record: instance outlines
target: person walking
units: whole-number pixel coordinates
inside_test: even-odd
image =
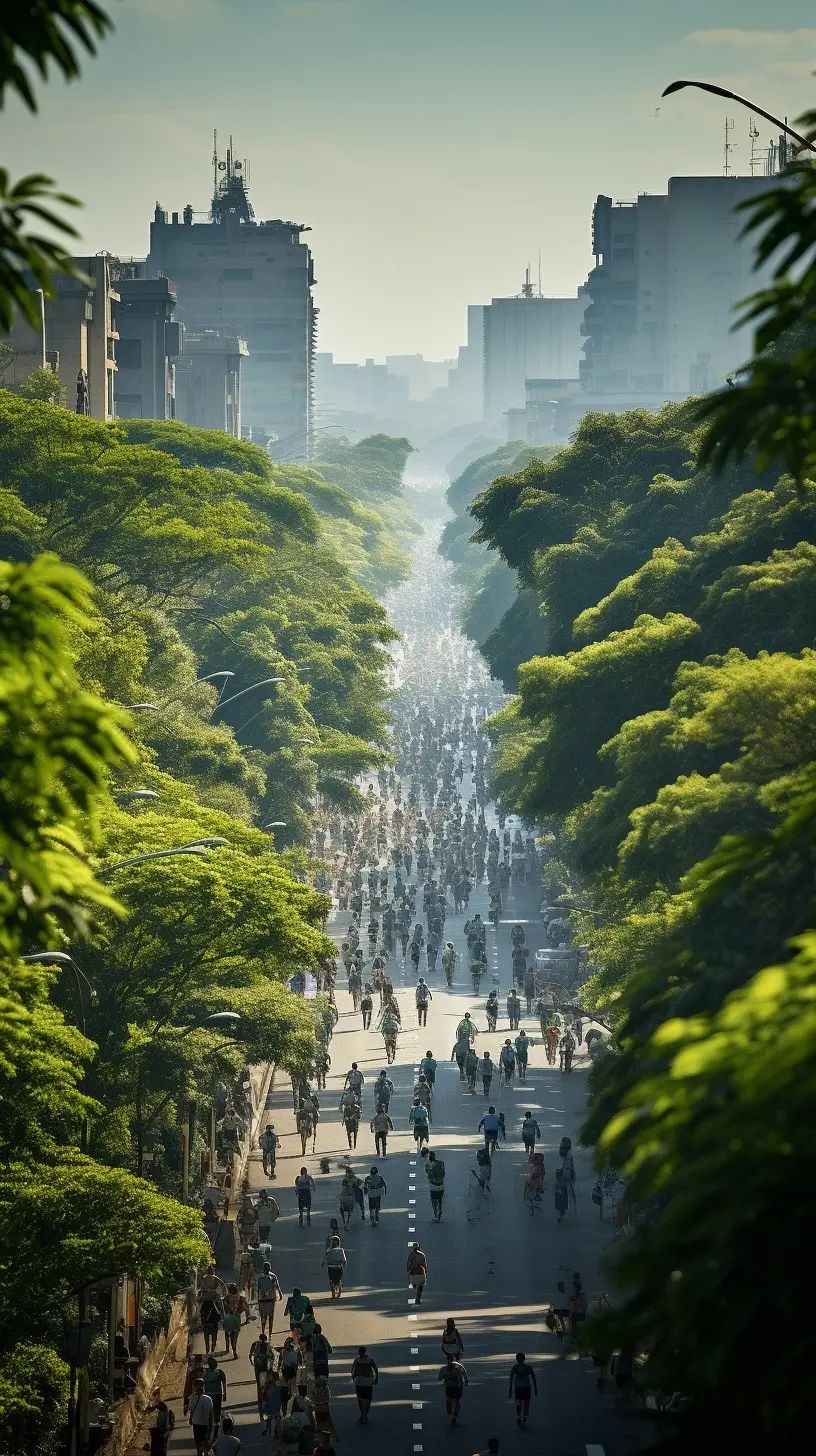
[[[568,1210],[569,1197],[567,1184],[562,1168],[557,1168],[555,1173],[554,1192],[554,1200],[557,1222],[560,1224]]]
[[[412,1129],[417,1148],[421,1151],[423,1144],[427,1144],[429,1140],[429,1126],[428,1109],[415,1096],[408,1115],[408,1122]]]
[[[489,1052],[485,1052],[479,1062],[478,1073],[481,1078],[483,1087],[483,1096],[489,1097],[490,1089],[495,1069],[495,1065]]]
[[[529,1052],[530,1047],[532,1043],[526,1032],[522,1029],[514,1040],[514,1045],[518,1064],[520,1081],[524,1082],[526,1081]]]
[[[333,1354],[333,1349],[324,1332],[321,1324],[317,1322],[312,1338],[311,1346],[312,1366],[314,1380],[323,1379],[328,1380],[329,1370],[329,1356]]]
[[[515,1072],[516,1060],[516,1056],[511,1042],[508,1037],[501,1048],[499,1060],[502,1078],[505,1085],[511,1086]]]
[[[237,1342],[243,1315],[245,1324],[249,1322],[249,1306],[244,1295],[238,1291],[237,1284],[231,1282],[224,1300],[223,1328],[225,1339],[224,1355],[228,1354],[231,1348],[233,1358],[237,1360]]]
[[[438,1373],[438,1381],[443,1383],[447,1415],[451,1426],[456,1425],[461,1403],[464,1386],[469,1384],[467,1373],[463,1364],[451,1356],[447,1356],[446,1361]]]
[[[527,1363],[524,1352],[518,1352],[510,1373],[510,1377],[508,1398],[512,1399],[515,1393],[517,1424],[521,1427],[526,1427],[528,1419],[531,1397],[534,1392],[537,1396],[537,1386],[535,1372]]]
[[[360,1346],[352,1366],[351,1375],[360,1412],[358,1424],[367,1424],[373,1396],[373,1389],[379,1382],[379,1371],[375,1359],[369,1354],[366,1346]]]
[[[277,1176],[275,1171],[277,1152],[280,1146],[280,1140],[277,1135],[273,1124],[268,1124],[260,1136],[259,1143],[262,1152],[264,1176],[274,1180]]]
[[[414,1242],[409,1252],[407,1260],[407,1267],[410,1283],[415,1292],[414,1304],[419,1306],[427,1279],[428,1269],[427,1257],[418,1242]]]
[[[360,1001],[360,1010],[362,1018],[362,1028],[365,1030],[370,1028],[373,1008],[373,992],[370,984],[365,984]]]
[[[204,1393],[209,1396],[212,1403],[212,1416],[213,1434],[217,1435],[221,1419],[221,1411],[227,1395],[227,1382],[225,1374],[214,1356],[210,1355],[207,1359],[203,1373],[203,1381]]]
[[[375,1139],[375,1149],[376,1155],[385,1157],[387,1153],[387,1143],[388,1133],[393,1131],[393,1123],[387,1110],[379,1109],[371,1120],[370,1127]]]
[[[307,1225],[311,1224],[311,1211],[312,1195],[316,1187],[314,1180],[308,1172],[307,1168],[303,1166],[294,1181],[294,1185],[297,1195],[299,1218],[299,1226],[303,1227],[305,1213]]]
[[[424,978],[420,977],[415,992],[415,998],[418,1022],[418,1026],[423,1027],[427,1025],[428,1004],[433,998],[430,988],[424,980]]]
[[[203,1377],[195,1381],[193,1394],[190,1402],[189,1419],[197,1456],[204,1456],[212,1444],[213,1430],[213,1403],[211,1397],[206,1394]]]
[[[259,1193],[256,1209],[257,1215],[257,1228],[259,1243],[264,1245],[269,1243],[272,1225],[279,1216],[279,1208],[275,1199],[271,1197],[266,1189],[262,1189]],[[272,1176],[275,1176],[273,1168]]]
[[[560,1142],[559,1150],[565,1182],[567,1187],[568,1199],[576,1207],[576,1174],[572,1149],[572,1143],[570,1138],[565,1136]]]
[[[532,1112],[528,1110],[525,1114],[521,1128],[521,1133],[525,1152],[531,1156],[535,1150],[536,1141],[541,1139],[542,1135],[540,1127]]]
[[[368,1199],[369,1211],[369,1220],[372,1226],[379,1225],[382,1196],[387,1193],[387,1185],[377,1167],[373,1166],[364,1181],[363,1187]]]
[[[283,1293],[277,1275],[272,1271],[270,1263],[266,1262],[263,1267],[262,1273],[257,1277],[256,1286],[258,1302],[258,1311],[260,1319],[262,1333],[266,1333],[268,1323],[270,1335],[273,1327],[275,1303],[283,1300]]]
[[[479,1058],[474,1048],[471,1045],[467,1050],[465,1055],[464,1066],[465,1075],[469,1092],[475,1093],[476,1089],[476,1081],[479,1064]]]
[[[446,1361],[449,1356],[457,1361],[464,1354],[464,1344],[459,1331],[456,1325],[454,1317],[448,1317],[442,1333],[441,1344],[442,1351]]]
[[[426,1052],[420,1063],[420,1071],[432,1089],[435,1084],[437,1066],[437,1062],[430,1049]]]
[[[425,1163],[425,1170],[429,1186],[430,1197],[434,1221],[441,1222],[442,1214],[442,1206],[444,1194],[445,1164],[433,1151],[429,1151]]]

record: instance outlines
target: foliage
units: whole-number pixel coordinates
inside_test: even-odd
[[[23,398],[36,399],[55,405],[65,406],[67,399],[67,390],[61,378],[55,371],[48,367],[40,367],[32,370],[19,387],[17,391]]]
[[[61,1429],[66,1416],[69,1387],[69,1367],[48,1345],[21,1341],[9,1351],[0,1374],[0,1451],[6,1456],[19,1456],[20,1451],[42,1456],[58,1449]]]

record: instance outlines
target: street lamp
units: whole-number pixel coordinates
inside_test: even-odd
[[[260,680],[228,698],[217,703],[212,713],[236,701],[251,692],[263,687],[286,681],[281,677],[271,677],[271,678]]]
[[[160,711],[158,704],[151,702],[141,702],[128,705],[123,705],[127,711],[136,712],[156,712]]]
[[[186,688],[179,694],[172,698],[165,700],[162,706],[170,706],[178,701],[196,685],[220,680],[219,695],[223,692],[227,680],[236,676],[233,670],[219,670],[201,677],[188,684]]]
[[[180,855],[188,855],[204,856],[207,852],[203,845],[190,844],[169,849],[153,851],[129,857],[125,859],[102,867],[97,873],[97,878],[103,878],[114,871],[142,863],[151,860]]]
[[[726,99],[734,101],[761,116],[786,134],[791,136],[803,147],[816,152],[816,145],[791,127],[784,121],[772,115],[750,100],[716,84],[695,80],[680,80],[672,83],[663,90],[662,97],[669,96],[687,87],[693,87]]]
[[[287,827],[286,821],[269,821],[262,826],[263,829],[267,829]]]
[[[118,801],[129,800],[137,800],[144,801],[155,800],[159,798],[159,792],[143,788],[123,791],[115,796]]]
[[[38,295],[40,304],[41,336],[41,365],[44,370],[47,366],[46,331],[45,296],[43,288],[37,288],[33,291]]]
[[[316,741],[312,738],[304,737],[300,737],[295,740],[297,744],[304,745],[314,745]]]

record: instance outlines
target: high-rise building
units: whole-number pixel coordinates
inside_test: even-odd
[[[309,454],[312,424],[312,381],[317,315],[312,296],[314,273],[310,249],[301,239],[307,225],[278,219],[257,222],[249,199],[247,163],[236,160],[231,142],[223,161],[214,153],[214,189],[210,212],[199,221],[190,205],[170,216],[157,203],[150,231],[149,273],[170,279],[178,297],[177,312],[186,329],[198,334],[220,333],[227,339],[245,339],[249,351],[243,365],[242,407],[243,427],[260,439],[276,439],[287,458],[305,457]]]
[[[715,389],[751,354],[750,331],[734,329],[734,309],[739,300],[761,285],[761,276],[753,271],[754,243],[740,236],[745,220],[736,205],[768,189],[767,177],[672,177],[665,195],[640,195],[635,202],[621,203],[600,195],[593,210],[592,233],[596,264],[587,281],[588,304],[582,328],[586,338],[580,372],[582,388],[592,395],[629,396],[632,404],[682,397]]]
[[[587,300],[582,289],[574,296],[559,298],[542,296],[532,287],[529,270],[520,295],[494,299],[483,308],[483,338],[484,419],[497,425],[508,410],[524,409],[526,399],[526,379],[535,377],[577,378],[581,346],[581,325]]]
[[[80,277],[56,275],[52,281],[53,297],[42,299],[42,327],[35,328],[19,314],[6,340],[10,354],[3,371],[3,383],[12,389],[21,384],[31,371],[45,362],[58,373],[65,387],[69,407],[102,421],[114,418],[115,343],[118,337],[114,310],[120,298],[116,288],[114,261],[106,253],[71,259]],[[36,280],[30,275],[29,285],[34,292]]]

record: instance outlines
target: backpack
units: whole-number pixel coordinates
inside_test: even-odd
[[[426,1165],[426,1172],[430,1184],[440,1185],[444,1182],[445,1174],[445,1167],[441,1160],[435,1158],[433,1162],[429,1161]]]

